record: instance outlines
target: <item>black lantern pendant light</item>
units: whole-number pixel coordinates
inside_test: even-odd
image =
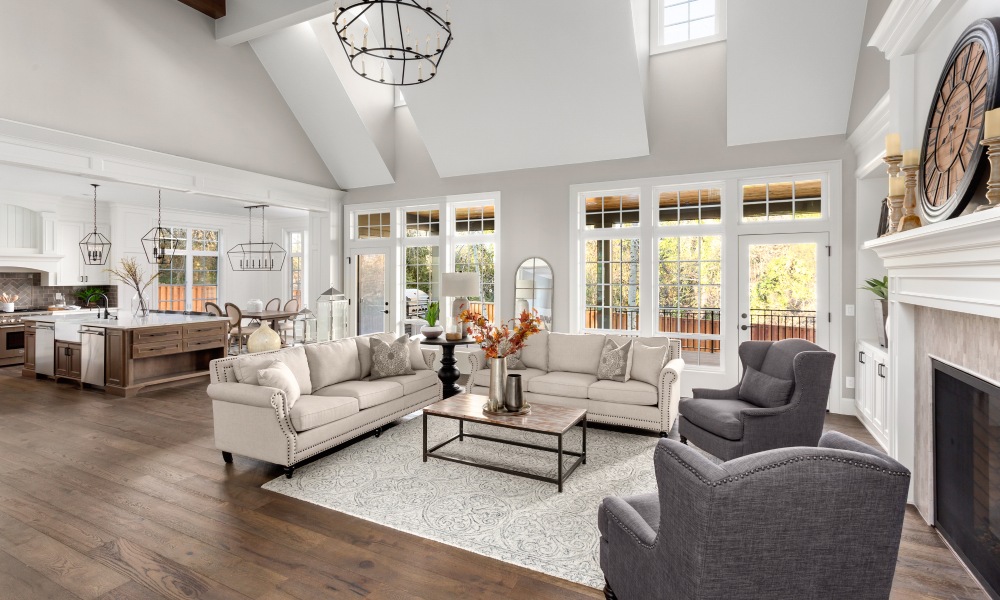
[[[97,189],[100,184],[91,184],[94,189],[93,209],[94,223],[93,232],[86,235],[79,244],[85,265],[106,265],[110,253],[111,243],[104,235],[98,232],[97,227]]]
[[[169,265],[179,242],[170,229],[162,228],[162,192],[161,189],[158,193],[158,217],[156,227],[150,229],[142,239],[142,243],[148,262],[152,264],[163,265]]]
[[[416,0],[349,0],[345,7],[336,6],[334,26],[352,68],[356,73],[369,80],[388,85],[401,86],[414,85],[428,81],[437,75],[437,70],[444,53],[453,40],[447,8],[443,17],[436,13],[431,6],[424,6]]]
[[[286,252],[280,245],[272,242],[265,242],[265,231],[264,210],[267,205],[257,205],[247,207],[249,214],[249,242],[238,244],[227,252],[231,267],[235,271],[279,271],[283,268]],[[255,209],[260,209],[260,242],[253,242],[253,215]]]

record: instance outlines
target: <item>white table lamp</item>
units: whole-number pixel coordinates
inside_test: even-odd
[[[469,309],[469,296],[479,296],[481,292],[480,289],[480,277],[478,273],[442,273],[442,296],[454,298],[451,313],[452,318],[457,320],[462,311]]]

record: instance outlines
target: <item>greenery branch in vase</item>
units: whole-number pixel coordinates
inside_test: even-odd
[[[148,316],[150,308],[145,292],[149,287],[159,276],[158,270],[147,278],[145,273],[134,257],[121,258],[118,268],[106,269],[112,276],[135,292],[138,304],[134,309],[135,316]]]
[[[440,312],[439,302],[431,302],[424,316],[424,320],[428,323],[421,328],[421,334],[428,339],[437,339],[444,331],[443,327],[437,324]]]
[[[504,387],[507,376],[507,358],[517,354],[524,346],[528,338],[541,330],[542,321],[536,309],[531,312],[523,311],[517,318],[498,325],[491,323],[481,313],[465,310],[459,316],[459,321],[469,323],[467,331],[484,351],[490,366],[490,375],[489,398],[486,408],[492,412],[499,412],[504,406]]]
[[[860,287],[860,289],[869,291],[875,295],[876,314],[881,316],[881,319],[877,319],[876,329],[880,344],[884,347],[888,347],[888,277],[885,276],[881,279],[875,278],[867,279],[864,286]]]

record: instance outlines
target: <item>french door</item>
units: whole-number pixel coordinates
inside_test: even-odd
[[[389,283],[390,270],[388,264],[389,248],[366,248],[358,250],[351,258],[348,271],[351,281],[349,287],[353,311],[352,318],[356,335],[362,335],[389,331],[389,323],[393,322],[391,312],[389,293],[390,288]]]
[[[791,338],[803,338],[829,350],[830,304],[829,233],[740,235],[739,278],[739,341],[756,340],[776,341]]]

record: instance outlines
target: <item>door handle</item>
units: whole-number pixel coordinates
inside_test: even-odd
[[[865,360],[864,359],[865,355],[864,351],[859,351],[858,355],[858,359],[861,364],[865,364]]]

